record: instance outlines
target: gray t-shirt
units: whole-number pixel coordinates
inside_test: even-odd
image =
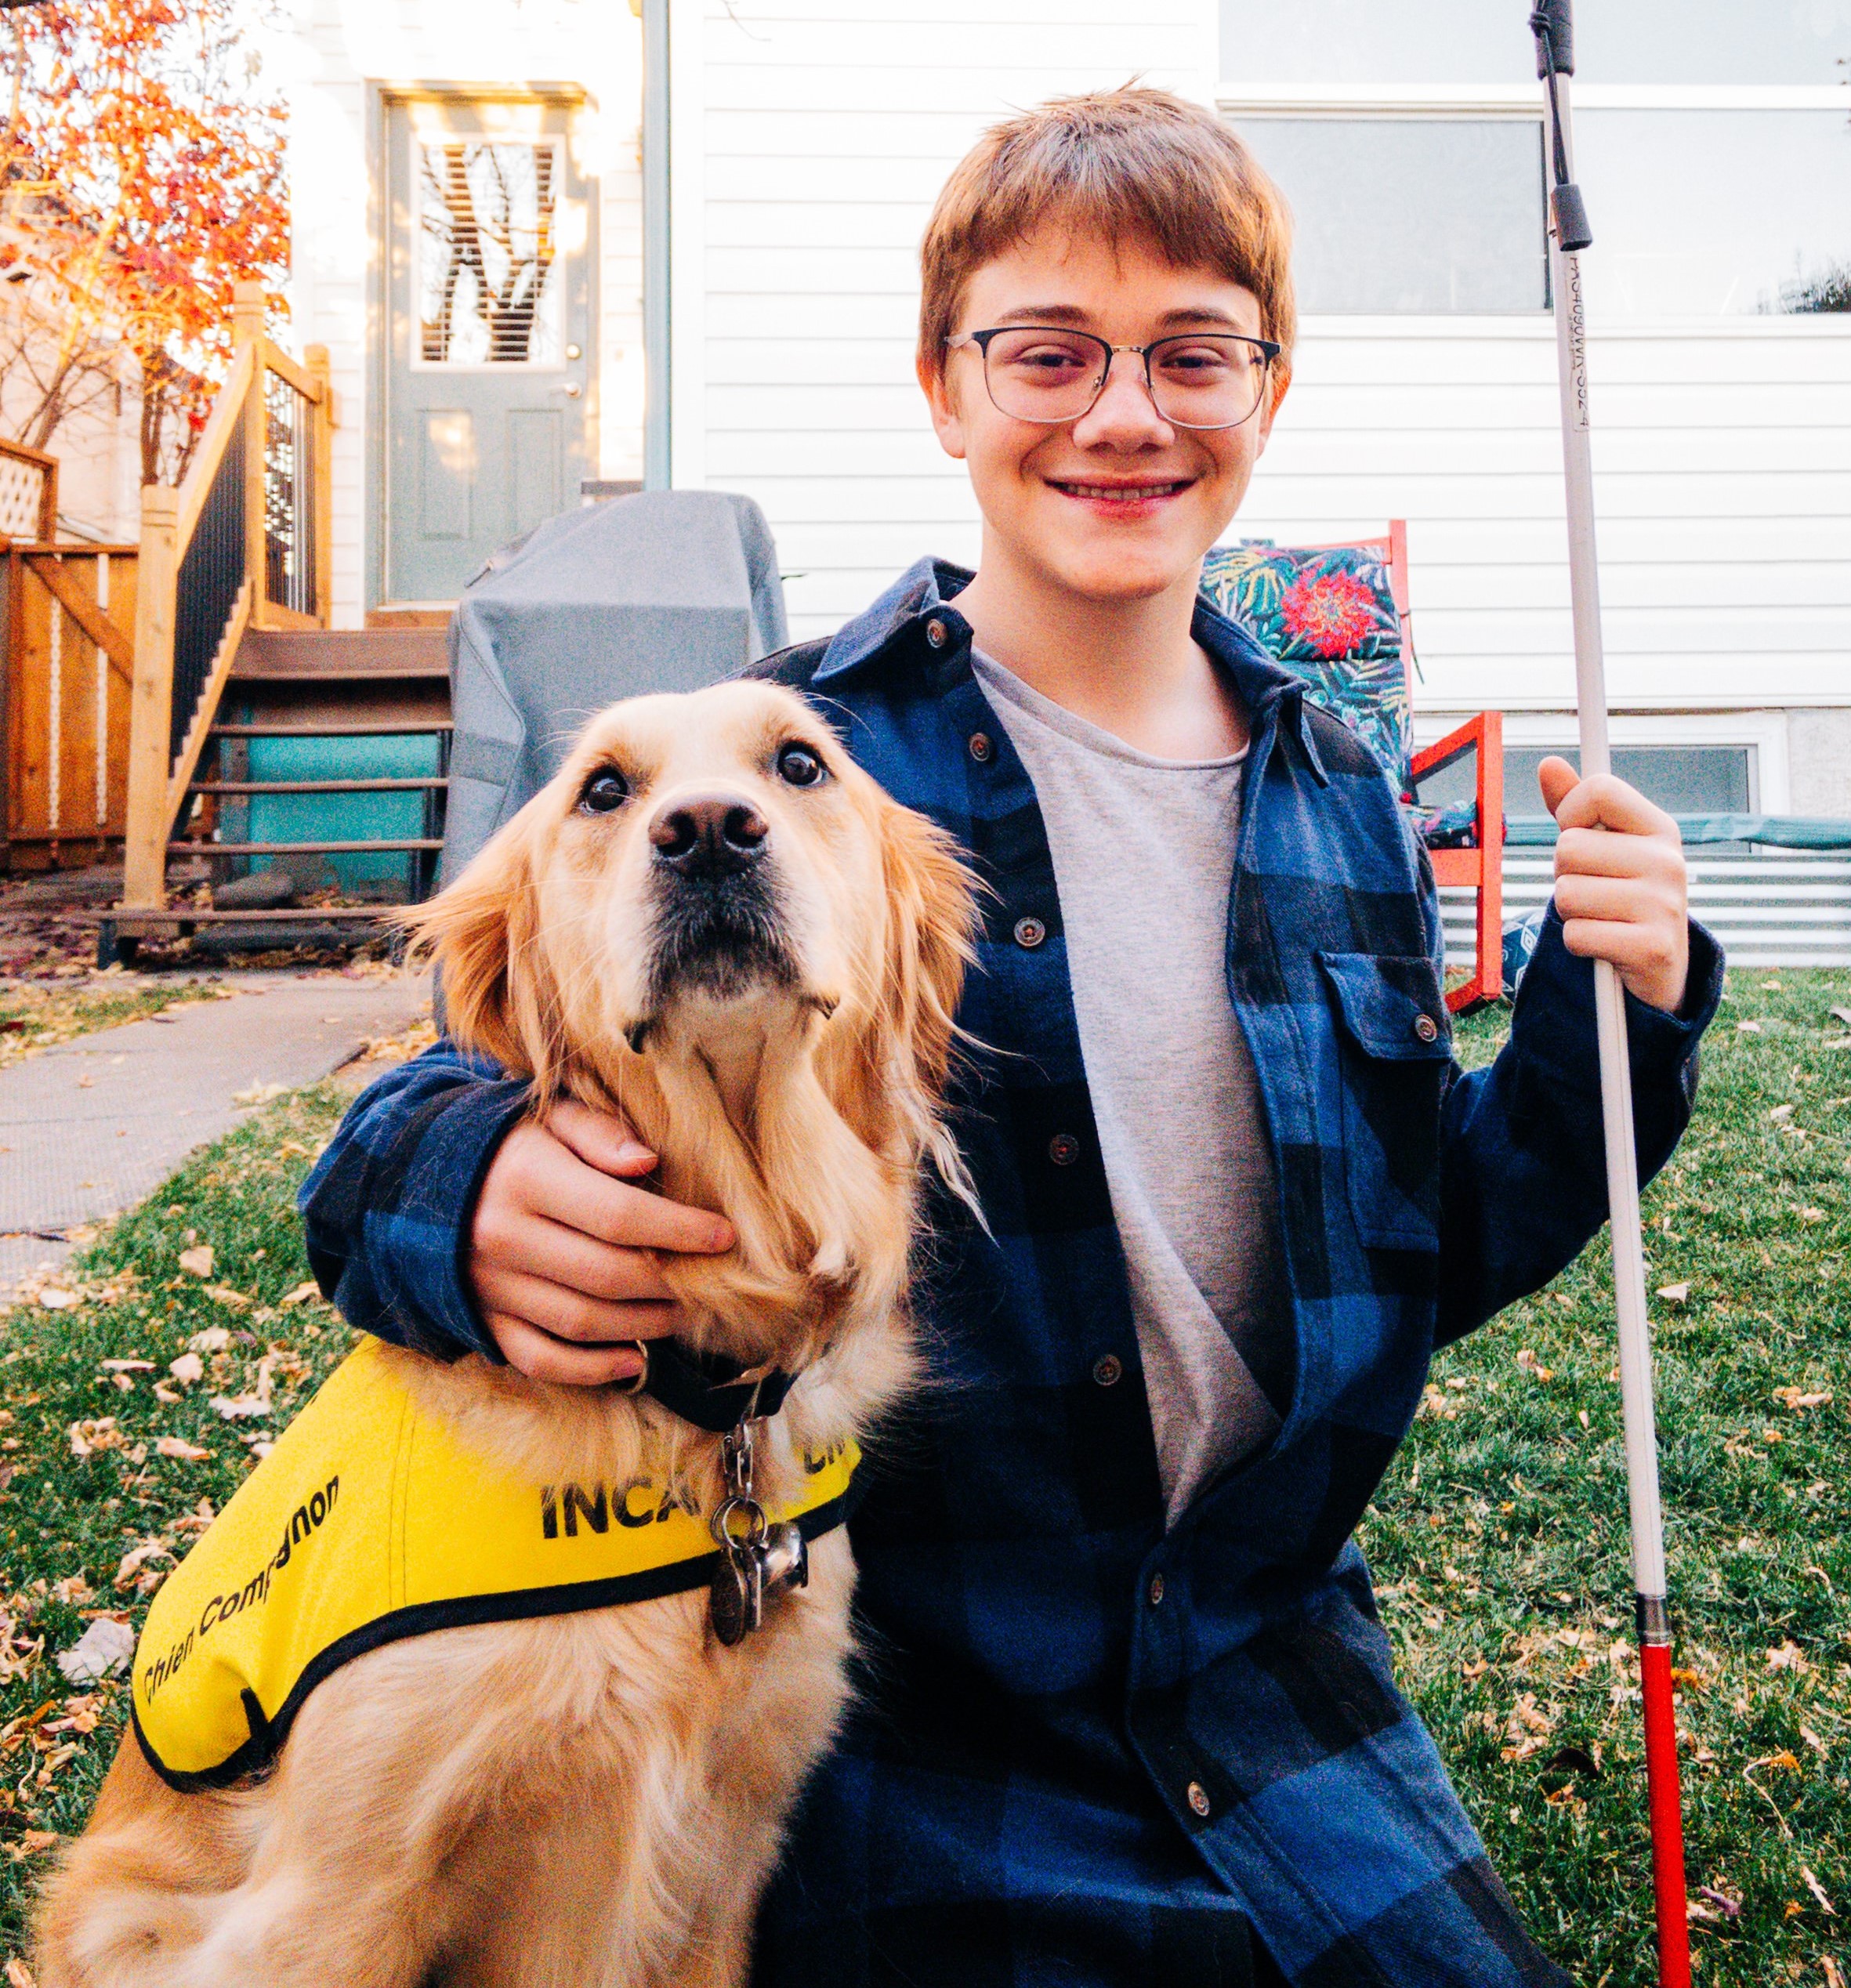
[[[1277,1187],[1255,1070],[1227,990],[1226,944],[1244,755],[1201,762],[1157,759],[1068,712],[980,653],[973,658],[976,675],[1033,780],[1051,846],[1085,1065],[1114,1213],[1124,1250],[1161,1477],[1172,1523],[1206,1482],[1273,1435],[1289,1398],[1292,1355],[1281,1268]]]

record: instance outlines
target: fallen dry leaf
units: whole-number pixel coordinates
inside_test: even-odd
[[[1747,1034],[1759,1034],[1762,1032],[1762,1025],[1759,1021],[1751,1019],[1737,1022],[1737,1027],[1738,1032]]]
[[[208,1404],[223,1420],[232,1421],[267,1416],[271,1410],[268,1399],[262,1394],[248,1394],[234,1398],[220,1394],[211,1397]]]
[[[1836,1917],[1835,1910],[1817,1875],[1809,1867],[1802,1864],[1800,1867],[1801,1877],[1827,1916]]]
[[[277,1082],[259,1082],[234,1095],[233,1102],[242,1105],[259,1105],[270,1102],[284,1095],[288,1087]]]
[[[201,1244],[183,1251],[178,1258],[180,1269],[203,1279],[212,1276],[216,1259],[214,1247],[208,1244]]]
[[[1822,1955],[1820,1958],[1822,1969],[1825,1976],[1827,1988],[1846,1988],[1844,1975],[1832,1957],[1828,1955]]]
[[[144,1359],[105,1359],[99,1363],[104,1372],[115,1374],[132,1374],[155,1371],[155,1363]]]
[[[1520,1350],[1516,1357],[1516,1364],[1521,1369],[1540,1381],[1547,1382],[1553,1378],[1553,1370],[1541,1364],[1533,1349],[1526,1348]]]
[[[1834,1397],[1831,1390],[1807,1392],[1789,1385],[1773,1390],[1774,1399],[1791,1411],[1799,1411],[1829,1405],[1832,1403]]]
[[[230,1343],[230,1329],[220,1326],[205,1329],[191,1335],[188,1342],[189,1349],[197,1355],[224,1351]]]
[[[78,1308],[83,1302],[80,1294],[60,1286],[46,1285],[40,1289],[37,1295],[37,1302],[42,1309],[55,1311]]]
[[[7,1960],[5,1969],[5,1979],[9,1988],[36,1988],[35,1979],[24,1962],[15,1957]],[[57,1840],[53,1832],[27,1832],[27,1837],[51,1834],[53,1841]],[[49,1847],[48,1844],[28,1846],[36,1848]]]
[[[1688,1301],[1692,1287],[1687,1280],[1668,1284],[1657,1287],[1657,1295],[1669,1302],[1680,1304]]]
[[[121,1560],[113,1584],[118,1592],[124,1591],[136,1584],[137,1575],[150,1559],[159,1557],[172,1559],[172,1555],[165,1542],[158,1538],[152,1538],[143,1542],[125,1555]]]
[[[1851,1029],[1851,1008],[1834,1005],[1828,1009],[1828,1015],[1844,1023],[1848,1029]]]
[[[155,1447],[158,1454],[173,1459],[193,1461],[209,1460],[212,1454],[209,1450],[194,1445],[178,1436],[164,1436],[158,1439]]]
[[[112,1417],[76,1421],[70,1425],[68,1435],[72,1456],[81,1460],[96,1452],[121,1447],[125,1439]]]
[[[221,1284],[215,1284],[205,1286],[205,1294],[225,1307],[237,1311],[248,1310],[254,1301],[251,1298],[232,1287]]]
[[[204,1378],[204,1363],[197,1352],[190,1351],[178,1356],[169,1363],[168,1371],[174,1378],[185,1386],[194,1385]]]
[[[132,1657],[136,1642],[136,1631],[126,1624],[107,1617],[102,1617],[92,1622],[75,1644],[56,1657],[57,1666],[67,1678],[74,1682],[91,1682],[114,1675],[126,1667]]]
[[[319,1300],[321,1295],[319,1285],[312,1280],[297,1286],[280,1299],[280,1305],[285,1307]]]

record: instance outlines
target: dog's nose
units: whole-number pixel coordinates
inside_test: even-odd
[[[762,855],[769,833],[768,824],[751,805],[737,796],[721,793],[682,799],[659,810],[648,831],[656,861],[684,875],[723,875],[745,871]]]

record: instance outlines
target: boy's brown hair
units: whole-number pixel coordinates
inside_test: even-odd
[[[1272,371],[1275,400],[1288,381],[1297,320],[1290,269],[1291,219],[1282,196],[1237,136],[1216,114],[1162,89],[1129,86],[1056,100],[991,128],[954,170],[938,197],[922,241],[920,360],[931,375],[943,377],[946,339],[954,332],[967,283],[976,270],[1048,223],[1119,245],[1144,244],[1176,267],[1208,266],[1252,292],[1260,304],[1262,334],[1284,348]]]

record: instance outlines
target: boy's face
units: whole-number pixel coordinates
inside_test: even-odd
[[[1270,433],[1276,405],[1270,383],[1259,409],[1241,426],[1216,429],[1187,429],[1166,422],[1153,405],[1139,358],[1119,354],[1099,401],[1080,419],[1052,427],[1012,418],[995,407],[986,389],[981,354],[967,346],[947,353],[942,381],[919,368],[941,444],[966,465],[986,524],[986,560],[998,552],[1019,570],[1037,572],[1065,591],[1100,601],[1145,599],[1183,583],[1193,588],[1198,563],[1235,515]],[[1137,345],[1190,330],[1262,336],[1260,305],[1251,292],[1208,268],[1177,269],[1134,241],[1119,248],[1050,227],[975,272],[954,330],[960,334],[1014,324],[1048,324],[1089,331],[1114,345]]]

